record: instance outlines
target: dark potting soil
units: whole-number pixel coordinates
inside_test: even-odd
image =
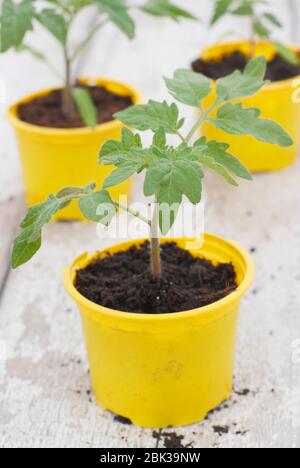
[[[146,242],[139,247],[134,246],[127,250],[96,260],[77,272],[75,286],[80,293],[94,303],[119,311],[150,314],[155,314],[175,312],[190,310],[211,304],[227,296],[237,288],[236,275],[233,264],[220,264],[216,266],[206,259],[194,257],[187,251],[178,247],[175,243],[163,244],[161,248],[162,266],[163,274],[161,279],[157,279],[152,275],[150,267],[150,244]]]
[[[237,50],[236,52],[225,55],[219,61],[206,61],[202,59],[198,59],[192,63],[192,67],[195,72],[201,73],[214,80],[227,76],[237,70],[243,71],[247,63],[247,57]],[[300,66],[293,65],[287,62],[277,54],[272,60],[267,63],[267,70],[265,79],[272,81],[278,81],[292,78],[300,74]]]
[[[18,108],[18,114],[20,119],[28,123],[43,127],[56,128],[80,128],[85,126],[77,110],[71,115],[67,117],[62,113],[62,90],[58,89],[53,91],[46,95],[37,98],[25,104],[21,104]],[[89,90],[98,112],[98,124],[112,121],[114,113],[124,110],[133,104],[132,96],[122,96],[108,91],[105,87],[99,86],[81,86]]]
[[[160,443],[163,442],[163,447],[166,448],[191,448],[192,444],[185,445],[183,444],[184,436],[176,433],[177,432],[164,432],[161,430],[157,431],[153,431],[152,436],[157,441],[156,448],[160,448]]]

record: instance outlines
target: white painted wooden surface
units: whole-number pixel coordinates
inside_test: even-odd
[[[256,175],[253,184],[243,183],[238,193],[214,176],[207,177],[206,189],[211,197],[205,211],[207,230],[238,241],[253,251],[257,272],[255,286],[242,304],[235,369],[235,392],[226,407],[210,416],[208,420],[190,427],[177,429],[176,433],[184,436],[183,443],[198,447],[300,447],[300,364],[299,360],[300,318],[300,231],[299,204],[300,161],[296,165],[280,173]],[[45,233],[43,248],[31,263],[9,274],[1,297],[0,324],[0,447],[155,447],[156,442],[151,431],[117,423],[111,414],[100,411],[89,394],[90,386],[86,359],[79,318],[75,306],[64,293],[61,283],[61,271],[80,251],[100,249],[106,244],[97,239],[94,226],[61,223],[50,225]],[[146,97],[156,98],[165,95],[160,75],[171,73],[176,67],[187,65],[200,49],[233,26],[227,22],[209,36],[205,28],[188,22],[178,26],[166,20],[155,20],[140,15],[139,40],[131,44],[111,27],[98,39],[99,47],[90,53],[83,71],[91,75],[101,74],[124,80],[139,87]],[[4,118],[5,103],[0,103],[2,117],[0,127],[0,201],[1,229],[0,274],[6,271],[9,240],[20,216],[22,187],[14,138]],[[10,53],[0,59],[1,81],[6,85],[8,103],[40,87],[55,84],[44,67],[27,56],[17,56]],[[208,16],[210,1],[186,0],[183,4],[203,16]],[[272,1],[288,24],[292,25],[285,0]],[[51,45],[53,52],[57,54],[54,43],[45,35],[41,41]],[[220,436],[216,431],[216,426],[228,427],[228,432]],[[288,39],[291,31],[288,27],[282,37]],[[140,181],[136,180],[135,195],[140,189]]]

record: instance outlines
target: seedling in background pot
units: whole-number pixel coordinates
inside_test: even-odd
[[[261,56],[250,61],[243,72],[237,71],[227,77],[218,80],[216,86],[216,96],[212,105],[206,110],[203,105],[203,100],[213,92],[212,81],[204,76],[185,69],[177,70],[171,79],[165,79],[168,90],[176,100],[189,106],[203,109],[199,118],[187,134],[182,131],[185,119],[180,116],[176,103],[150,101],[146,104],[134,106],[114,116],[126,125],[141,131],[151,130],[154,134],[151,147],[144,147],[140,136],[127,129],[123,130],[121,141],[110,140],[101,149],[99,163],[117,166],[115,170],[106,178],[102,190],[95,192],[95,183],[82,187],[68,187],[49,197],[47,201],[29,209],[27,214],[21,225],[22,231],[13,243],[12,266],[15,268],[29,260],[41,246],[41,235],[43,226],[50,221],[57,211],[76,199],[83,214],[89,220],[109,224],[118,209],[125,210],[149,225],[152,253],[151,258],[153,276],[161,277],[160,246],[159,237],[168,233],[174,222],[184,196],[194,205],[201,202],[204,171],[207,167],[223,177],[228,184],[237,185],[237,178],[252,180],[248,171],[237,158],[230,154],[229,146],[219,141],[208,141],[204,136],[192,142],[193,137],[203,122],[207,120],[216,127],[234,135],[251,135],[260,141],[287,147],[292,144],[292,140],[276,122],[260,118],[260,109],[247,108],[236,100],[253,95],[265,85],[266,60]],[[145,172],[144,191],[145,197],[154,197],[155,207],[153,218],[147,219],[130,208],[112,200],[107,189],[118,184],[135,174]],[[168,134],[178,136],[178,146],[170,146],[167,141]],[[166,206],[170,215],[167,221],[163,215]]]
[[[12,48],[18,51],[31,53],[33,57],[44,62],[64,83],[62,106],[63,114],[70,117],[77,109],[83,122],[87,126],[93,127],[97,125],[97,112],[92,99],[87,89],[76,87],[77,79],[75,75],[75,66],[77,59],[85,53],[86,47],[100,30],[108,23],[112,23],[130,39],[134,39],[136,26],[131,14],[135,9],[154,16],[166,16],[177,22],[180,18],[194,19],[193,15],[178,7],[168,0],[148,0],[140,2],[130,2],[126,0],[24,0],[20,2],[13,0],[3,0],[0,15],[0,52],[5,52]],[[44,27],[58,42],[61,48],[64,62],[64,72],[63,76],[53,64],[52,59],[47,51],[40,51],[25,41],[28,32],[32,31],[38,24]],[[78,15],[88,8],[96,8],[95,18],[99,19],[92,28],[75,48],[70,47],[70,34],[74,27],[74,22]]]
[[[212,26],[221,18],[228,14],[240,17],[247,17],[249,20],[249,28],[250,32],[249,37],[249,42],[250,58],[255,57],[256,47],[256,38],[267,40],[274,45],[279,55],[287,62],[296,66],[300,65],[299,56],[290,49],[281,43],[273,39],[273,29],[282,28],[281,20],[267,7],[271,4],[266,0],[215,0],[215,9],[211,21]]]

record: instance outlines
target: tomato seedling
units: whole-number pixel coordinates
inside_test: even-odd
[[[161,277],[160,246],[160,233],[166,235],[172,227],[184,196],[194,205],[201,202],[204,171],[207,167],[221,176],[230,184],[237,186],[237,178],[251,180],[251,175],[238,159],[229,152],[229,145],[218,141],[208,141],[204,136],[192,141],[201,124],[206,121],[230,134],[239,135],[250,135],[260,141],[287,147],[293,143],[288,134],[274,121],[261,118],[259,109],[246,107],[237,100],[254,95],[265,85],[266,60],[263,56],[250,60],[243,72],[237,71],[227,77],[217,80],[215,90],[212,81],[203,75],[184,69],[177,70],[172,78],[164,78],[169,92],[177,101],[201,110],[201,114],[189,132],[183,132],[184,118],[179,115],[179,110],[176,103],[150,101],[146,104],[133,106],[114,116],[126,125],[141,131],[151,130],[153,134],[152,144],[148,148],[143,145],[140,134],[124,128],[121,141],[111,140],[105,143],[100,152],[99,163],[117,166],[106,179],[101,190],[95,190],[96,184],[90,184],[84,187],[68,187],[49,197],[44,203],[31,207],[21,225],[22,230],[14,242],[11,265],[15,268],[29,260],[41,246],[42,227],[60,210],[73,200],[77,200],[80,210],[87,219],[108,225],[119,209],[124,210],[148,224],[150,233],[152,270],[155,277]],[[153,197],[155,202],[153,217],[148,219],[126,206],[121,205],[110,197],[108,189],[141,172],[145,172],[144,185],[144,193],[146,197]],[[203,100],[212,93],[215,93],[213,104],[206,109]],[[169,145],[167,139],[168,135],[178,136],[178,144],[174,146]],[[166,210],[168,217],[162,216]]]
[[[130,39],[134,39],[136,25],[131,13],[136,9],[150,15],[168,17],[175,21],[182,18],[195,19],[193,15],[174,4],[169,0],[145,0],[132,5],[126,0],[23,0],[19,1],[13,0],[2,0],[0,16],[0,52],[5,52],[12,48],[18,51],[28,52],[35,58],[44,62],[62,81],[64,86],[62,104],[63,115],[70,116],[77,109],[85,125],[93,127],[97,125],[97,113],[92,99],[87,89],[76,88],[77,79],[74,65],[76,60],[85,53],[86,47],[100,30],[108,23],[112,23]],[[26,42],[27,33],[31,32],[38,24],[45,28],[57,41],[61,48],[64,64],[64,72],[62,77],[57,66],[54,66],[48,52],[39,50]],[[90,29],[75,48],[70,46],[70,34],[75,27],[74,22],[81,13],[88,8],[94,8],[96,21],[94,26]]]
[[[249,21],[249,42],[250,58],[255,57],[256,45],[256,41],[257,37],[264,40],[267,40],[274,45],[279,55],[286,61],[296,66],[300,64],[299,58],[296,53],[277,40],[273,40],[273,29],[282,28],[282,22],[268,7],[270,3],[266,0],[215,0],[215,5],[213,15],[211,19],[211,26],[218,22],[221,18],[227,15],[233,15],[239,17],[246,17]]]

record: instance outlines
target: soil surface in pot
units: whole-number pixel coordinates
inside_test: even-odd
[[[76,289],[84,296],[95,303],[116,310],[130,312],[150,314],[158,314],[190,310],[211,304],[225,297],[237,288],[236,275],[233,264],[219,264],[215,266],[208,260],[192,256],[188,251],[180,248],[174,243],[162,244],[161,249],[163,276],[160,280],[153,277],[150,267],[150,244],[146,242],[139,247],[134,246],[127,250],[95,260],[86,267],[77,272],[75,283]]]
[[[214,80],[227,76],[237,70],[243,71],[247,63],[247,57],[237,50],[236,52],[225,55],[216,61],[206,61],[202,59],[198,59],[192,63],[192,69],[196,72],[201,73]],[[265,79],[272,81],[279,81],[289,79],[294,77],[300,75],[300,66],[295,66],[287,62],[277,54],[272,60],[267,63],[267,70]]]
[[[76,111],[67,117],[62,113],[62,89],[52,91],[49,95],[39,97],[25,104],[21,104],[18,108],[18,114],[20,119],[25,122],[42,127],[57,128],[80,128],[85,127],[78,112]],[[124,110],[133,104],[132,96],[122,96],[111,92],[104,87],[100,86],[80,86],[89,90],[98,112],[98,124],[112,121],[114,113]]]

